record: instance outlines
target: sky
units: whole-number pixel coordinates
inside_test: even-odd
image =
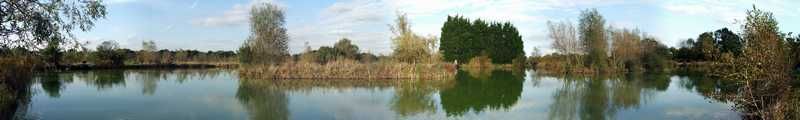
[[[123,47],[136,50],[141,49],[141,41],[154,40],[160,49],[232,50],[236,50],[249,35],[248,19],[251,6],[263,2],[275,4],[285,10],[290,53],[298,53],[305,49],[306,42],[310,47],[331,46],[341,38],[349,38],[364,52],[380,54],[390,54],[392,49],[391,40],[392,34],[389,28],[399,13],[407,14],[412,25],[412,30],[420,35],[438,36],[448,15],[460,15],[473,19],[480,19],[512,23],[517,27],[524,41],[525,51],[529,52],[535,47],[547,53],[554,52],[550,46],[553,41],[546,36],[546,21],[568,21],[576,24],[581,11],[595,8],[605,17],[607,25],[616,28],[624,28],[639,29],[669,46],[677,46],[680,41],[690,38],[695,38],[701,33],[715,30],[726,27],[739,32],[747,11],[755,5],[760,9],[774,13],[782,32],[800,32],[800,1],[796,0],[105,0],[108,12],[106,19],[99,20],[91,31],[74,33],[78,39],[89,43],[87,47],[93,48],[102,41],[113,40],[117,42]]]

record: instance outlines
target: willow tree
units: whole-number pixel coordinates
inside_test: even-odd
[[[289,55],[288,50],[288,43],[289,39],[285,25],[285,17],[283,9],[275,5],[268,3],[264,3],[253,6],[250,12],[250,35],[245,42],[239,49],[240,55],[240,61],[245,64],[276,64],[280,63]]]
[[[599,69],[607,67],[607,56],[608,43],[606,35],[605,20],[596,9],[588,9],[581,12],[580,19],[579,27],[578,27],[580,34],[580,39],[583,44],[583,46],[587,53],[587,57],[586,62],[588,66],[595,69]]]
[[[32,49],[38,49],[46,44],[56,45],[67,43],[77,43],[73,36],[72,31],[76,30],[86,31],[91,30],[96,20],[104,18],[106,14],[106,9],[101,0],[4,0],[0,2],[0,48],[16,48],[18,47]]]

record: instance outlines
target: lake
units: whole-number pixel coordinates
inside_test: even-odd
[[[504,120],[525,119],[626,119],[634,120],[653,119],[739,119],[739,113],[731,110],[732,103],[712,97],[711,92],[725,91],[723,83],[694,75],[670,74],[647,74],[589,77],[540,75],[533,71],[459,71],[455,80],[256,80],[240,79],[235,70],[217,69],[188,69],[184,70],[104,70],[51,73],[38,73],[31,84],[29,98],[25,98],[23,107],[19,107],[15,116],[20,119],[69,120],[166,120],[183,119],[212,120],[245,119],[268,120],[296,119],[303,120],[322,120],[333,119],[356,120],[397,119],[500,119]]]

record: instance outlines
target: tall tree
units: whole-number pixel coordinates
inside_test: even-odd
[[[466,62],[472,58],[484,55],[490,58],[493,63],[500,64],[505,64],[512,63],[515,59],[521,62],[524,57],[524,53],[521,36],[519,34],[516,28],[509,22],[489,22],[479,19],[470,22],[470,20],[459,16],[449,16],[442,29],[439,49],[443,54],[444,60],[451,61]]]
[[[285,17],[283,9],[275,5],[268,3],[264,3],[253,6],[250,12],[250,28],[251,34],[240,49],[240,59],[242,63],[249,64],[280,64],[284,58],[289,55],[288,50],[288,43],[289,39],[285,25]]]
[[[72,32],[76,28],[83,31],[87,31],[92,28],[96,20],[104,18],[106,14],[106,9],[101,0],[4,0],[0,2],[0,48],[14,48],[19,47],[35,49],[46,44],[54,44],[77,43],[77,40],[73,39]]]
[[[588,55],[586,61],[590,68],[598,69],[607,67],[607,56],[608,42],[606,37],[605,20],[596,9],[588,9],[581,12],[580,19],[579,29],[580,33],[580,39],[583,44],[583,46],[586,51]]]

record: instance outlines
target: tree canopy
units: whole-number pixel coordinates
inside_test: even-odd
[[[470,22],[470,20],[461,16],[448,16],[447,20],[442,27],[439,50],[443,53],[444,60],[448,61],[452,61],[456,60],[460,62],[466,62],[472,58],[478,56],[485,55],[489,57],[494,64],[506,64],[511,63],[515,59],[521,59],[524,57],[523,44],[522,39],[517,30],[510,22],[489,22],[479,19]]]

